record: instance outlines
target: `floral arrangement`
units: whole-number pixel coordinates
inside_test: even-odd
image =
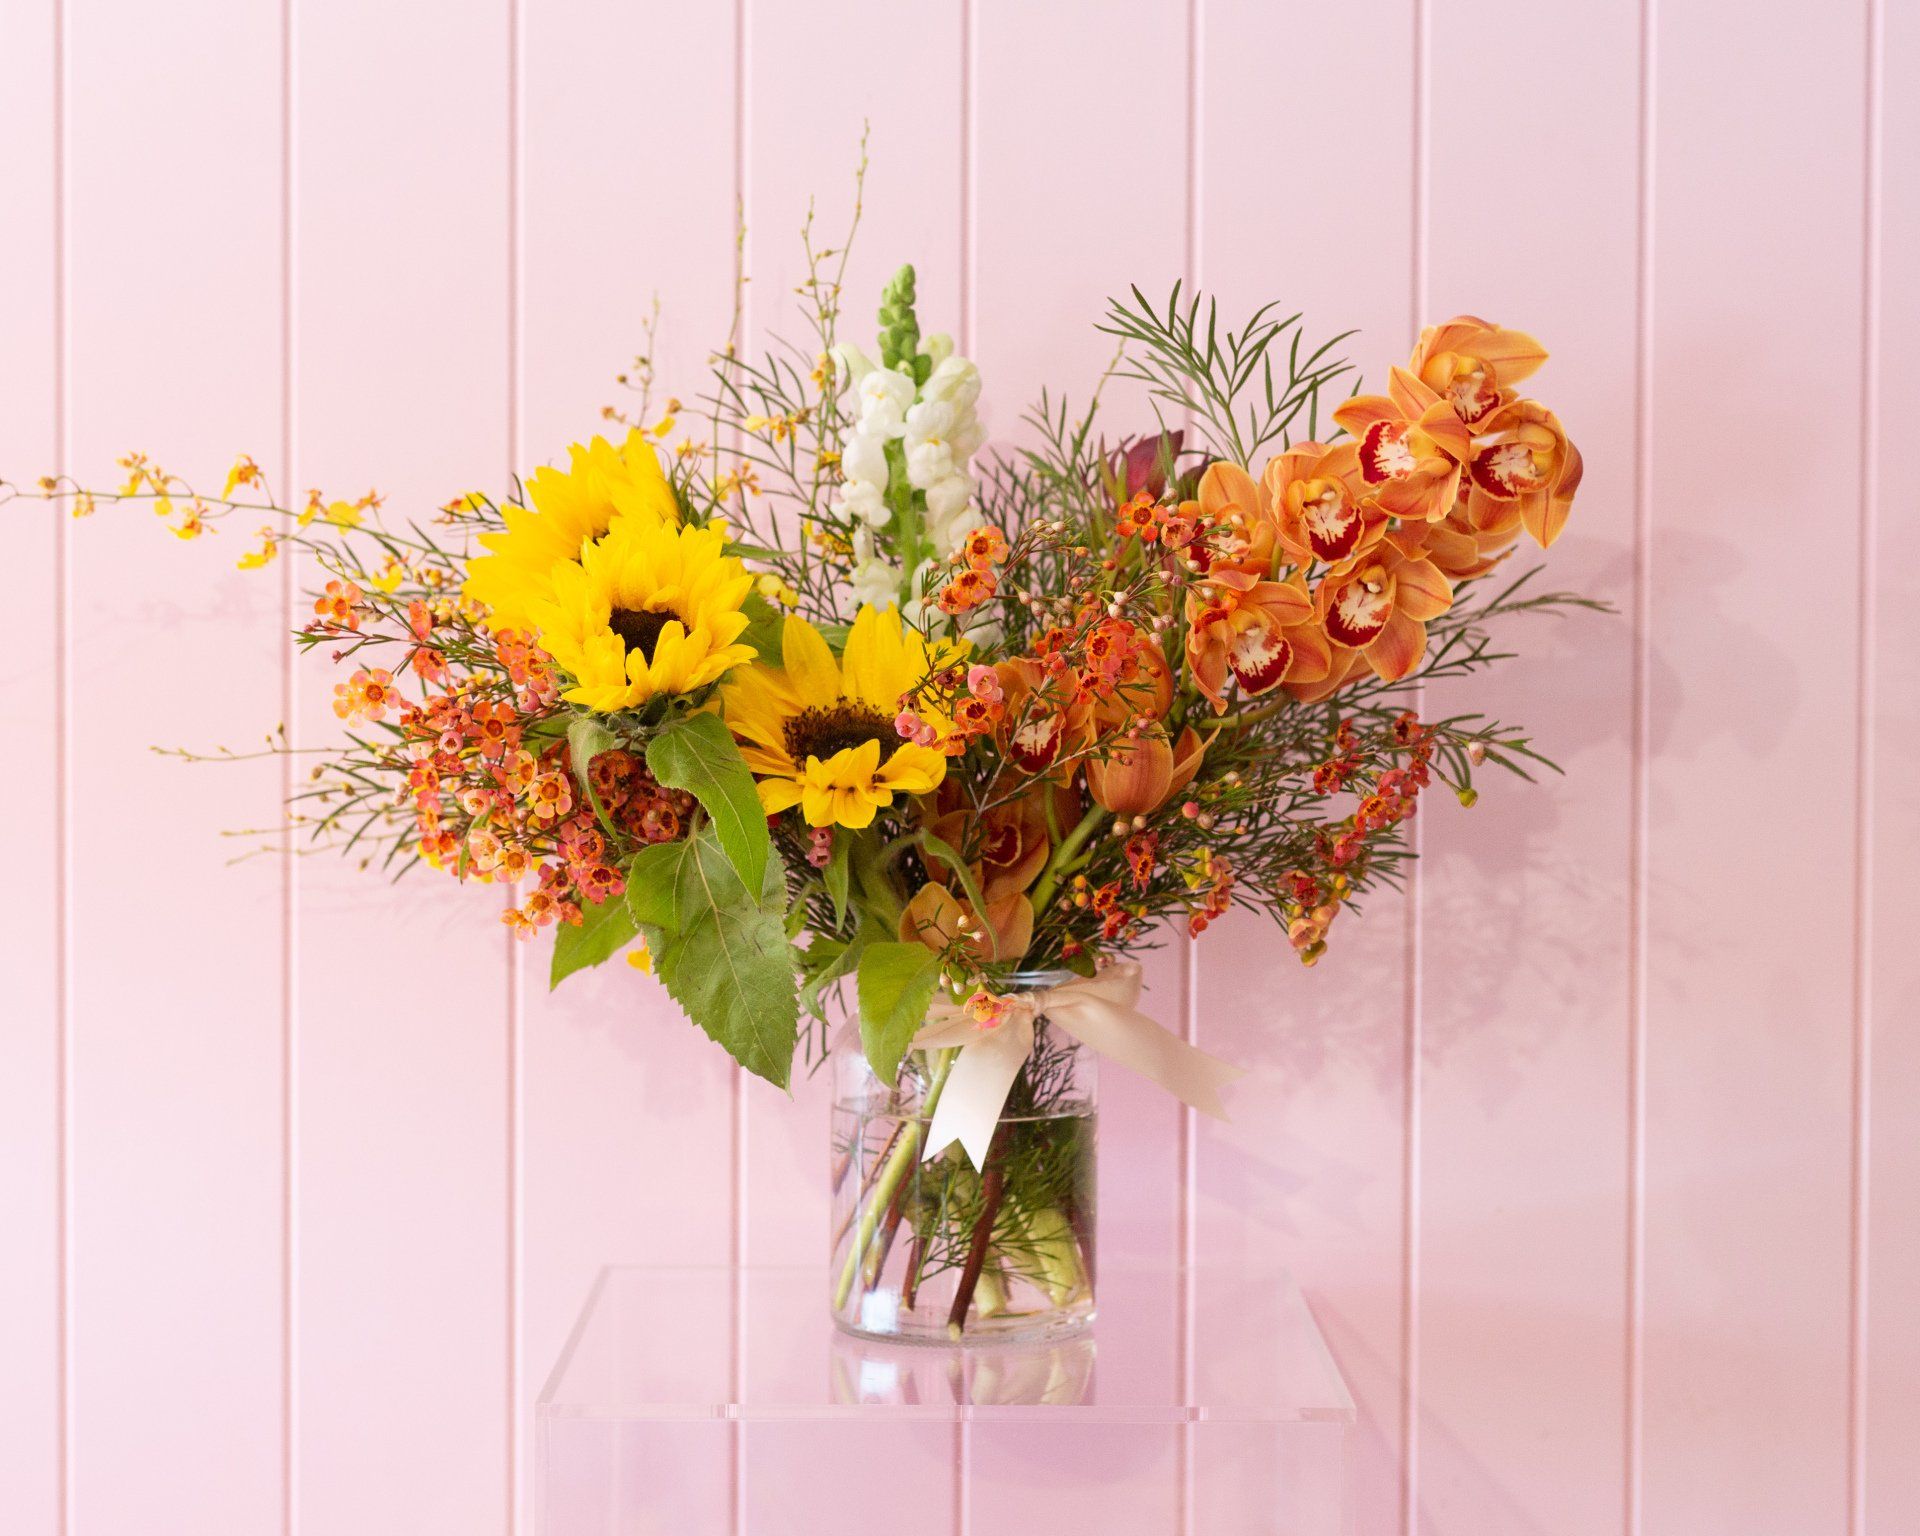
[[[78,516],[110,501],[147,501],[183,539],[209,535],[226,517],[266,518],[242,568],[298,555],[314,573],[312,616],[292,638],[339,668],[334,707],[344,727],[291,807],[298,835],[397,871],[417,864],[511,893],[502,918],[521,937],[552,932],[552,982],[619,956],[656,974],[689,1017],[750,1072],[785,1086],[797,1055],[819,1056],[842,979],[854,983],[862,1049],[879,1084],[913,1081],[930,1115],[965,1041],[1025,1028],[999,1097],[1045,1106],[1045,1075],[1063,1043],[1019,1005],[1026,972],[1096,976],[1167,931],[1199,938],[1234,905],[1264,913],[1304,964],[1321,959],[1339,916],[1403,869],[1406,824],[1435,784],[1471,806],[1477,768],[1543,762],[1521,732],[1476,715],[1421,718],[1409,689],[1493,663],[1492,621],[1582,601],[1496,577],[1523,536],[1545,548],[1562,531],[1581,461],[1553,411],[1518,392],[1547,356],[1530,336],[1464,315],[1427,329],[1380,394],[1352,394],[1349,363],[1270,306],[1232,328],[1199,296],[1118,299],[1104,320],[1119,355],[1083,408],[1043,395],[1018,448],[985,453],[980,374],[946,335],[921,332],[911,266],[887,284],[870,350],[839,334],[845,249],[816,251],[808,232],[807,343],[720,349],[700,405],[656,404],[647,356],[622,378],[637,400],[599,435],[498,498],[463,493],[427,517],[394,517],[378,495],[280,497],[243,457],[215,498],[138,454],[112,491],[55,478],[0,493],[66,500]],[[905,1219],[917,1252],[907,1303],[937,1252],[965,1286],[959,1320],[1020,1276],[1054,1296],[1091,1281],[1092,1247],[1055,1143],[1023,1148],[936,1126],[863,1148],[843,1230],[844,1294]],[[1106,434],[1102,398],[1117,382],[1156,413],[1149,431]]]

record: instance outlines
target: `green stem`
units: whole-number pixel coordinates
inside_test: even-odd
[[[1033,892],[1032,903],[1036,918],[1042,917],[1046,912],[1063,869],[1077,854],[1096,828],[1109,814],[1096,805],[1090,808],[1066,839],[1056,848]]]
[[[1284,696],[1266,705],[1233,715],[1217,718],[1214,724],[1221,729],[1233,728],[1238,729],[1261,723],[1295,706],[1296,702],[1291,696]]]
[[[917,1162],[925,1125],[930,1123],[959,1050],[955,1048],[936,1052],[933,1075],[922,1110],[906,1122],[879,1178],[874,1184],[855,1230],[835,1292],[834,1307],[837,1312],[847,1304],[867,1250],[874,1237],[881,1218],[910,1169]]]
[[[895,933],[904,912],[904,903],[886,876],[886,862],[890,848],[873,848],[869,842],[856,841],[849,853],[852,889],[858,906],[873,914],[886,934]]]

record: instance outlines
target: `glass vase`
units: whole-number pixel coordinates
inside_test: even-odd
[[[884,1341],[947,1344],[1048,1342],[1084,1331],[1094,1317],[1096,1080],[1094,1053],[1040,1015],[1035,1018],[1034,1046],[1014,1082],[980,1170],[957,1142],[925,1159],[929,1125],[957,1049],[909,1050],[894,1083],[881,1083],[865,1060],[855,1027],[842,1034],[833,1051],[831,1307],[836,1325],[851,1334]],[[1019,993],[1072,980],[1064,973],[1021,973],[1006,990]]]

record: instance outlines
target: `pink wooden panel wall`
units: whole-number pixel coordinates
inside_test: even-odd
[[[964,0],[611,4],[610,0],[0,1],[0,474],[104,477],[131,446],[207,481],[246,447],[282,482],[435,501],[553,457],[594,428],[658,291],[666,385],[690,394],[745,262],[750,339],[782,325],[807,196],[837,229],[863,120],[875,154],[851,308],[902,258],[918,262],[926,320],[955,330],[985,369],[990,426],[1004,439],[1042,379],[1083,394],[1108,353],[1090,327],[1108,291],[1187,277],[1240,306],[1278,295],[1326,332],[1355,324],[1375,374],[1425,320],[1468,309],[1537,330],[1559,353],[1544,386],[1584,447],[1590,477],[1553,569],[1621,611],[1537,625],[1473,704],[1532,725],[1568,775],[1423,817],[1424,862],[1406,897],[1376,901],[1311,974],[1241,921],[1150,962],[1161,1017],[1251,1069],[1233,1126],[1196,1125],[1149,1092],[1113,1081],[1102,1145],[1109,1252],[1285,1262],[1300,1276],[1360,1401],[1358,1536],[1900,1536],[1920,1528],[1920,874],[1920,814],[1904,783],[1920,750],[1920,521],[1902,451],[1920,407],[1920,8],[1904,0],[1796,4],[1483,0]],[[543,950],[510,950],[481,893],[236,855],[216,829],[270,824],[290,773],[272,762],[188,769],[145,745],[250,745],[272,721],[322,740],[328,682],[285,663],[297,572],[233,573],[243,529],[180,546],[131,510],[81,524],[8,508],[0,968],[0,1529],[33,1534],[483,1535],[531,1530],[531,1401],[597,1265],[610,1259],[812,1260],[823,1228],[819,1094],[746,1084],[641,980],[607,973],[546,995]],[[1201,1532],[1206,1489],[1157,1467],[1112,1490],[1110,1529]],[[987,1448],[955,1444],[973,1479],[955,1530],[1017,1529]],[[777,1468],[748,1466],[740,1511],[754,1519]]]

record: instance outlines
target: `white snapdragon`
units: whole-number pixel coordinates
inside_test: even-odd
[[[858,383],[860,411],[858,427],[862,435],[883,440],[904,436],[906,416],[915,399],[916,385],[910,377],[893,369],[874,367]]]
[[[904,426],[904,444],[909,482],[914,488],[925,491],[955,474],[954,452],[952,438],[956,415],[953,404],[942,400],[924,400],[912,406],[906,415]]]
[[[935,568],[935,560],[927,559],[912,573],[907,588],[908,596],[902,604],[902,614],[908,624],[924,630],[939,622],[942,615],[933,601],[920,596]]]
[[[854,565],[849,575],[849,586],[856,603],[883,608],[898,601],[901,573],[898,566],[878,557],[872,532],[865,528],[857,528],[852,535]]]
[[[885,499],[889,473],[884,433],[867,429],[863,422],[857,422],[848,431],[842,444],[841,464],[843,483],[835,499],[835,508],[843,517],[871,528],[885,527],[893,514]],[[873,368],[869,363],[865,377],[874,378],[888,371]],[[880,394],[885,397],[888,388],[883,384]]]
[[[973,494],[974,486],[971,476],[962,471],[950,474],[928,487],[926,492],[929,516],[934,522],[943,524],[952,520],[966,508]]]
[[[848,576],[849,587],[856,604],[884,608],[898,601],[902,573],[899,567],[879,558],[871,558],[855,565]]]
[[[953,354],[950,338],[937,335],[922,349],[937,360],[905,422],[910,482],[927,494],[927,529],[937,556],[951,556],[967,533],[984,521],[972,504],[976,485],[967,464],[984,442],[985,431],[974,409],[980,393],[979,371],[971,361]]]
[[[935,440],[916,444],[907,449],[906,468],[909,482],[915,489],[928,490],[942,481],[953,477],[955,473],[951,444]]]
[[[975,408],[981,389],[975,364],[954,354],[952,337],[938,333],[919,340],[917,355],[929,364],[925,384],[916,384],[917,369],[903,359],[898,367],[884,366],[851,344],[837,344],[831,352],[838,372],[850,390],[849,423],[841,445],[841,484],[834,498],[834,509],[852,526],[854,563],[848,580],[856,601],[878,605],[898,600],[914,622],[932,621],[916,594],[931,569],[956,551],[967,534],[985,521],[975,502],[976,483],[968,465],[986,437]],[[908,486],[924,495],[926,510],[923,526],[933,557],[906,583],[901,568],[878,556],[872,531],[888,527],[895,513],[887,498],[892,471],[888,444],[896,443]]]
[[[870,483],[850,481],[843,486],[834,504],[837,511],[850,520],[856,520],[869,528],[884,528],[892,517],[892,509],[887,505],[882,489]]]
[[[837,343],[831,350],[830,355],[838,366],[847,376],[847,382],[857,386],[876,366],[860,348],[850,343]]]
[[[912,406],[905,415],[904,434],[909,451],[918,444],[950,441],[958,414],[950,401],[934,399],[923,399]]]
[[[923,399],[951,402],[957,410],[970,414],[979,396],[981,387],[978,369],[971,361],[951,354],[950,350],[935,367],[921,393]]]
[[[847,481],[871,485],[884,492],[888,479],[889,470],[884,441],[861,430],[857,429],[848,433],[842,446],[841,469]]]

